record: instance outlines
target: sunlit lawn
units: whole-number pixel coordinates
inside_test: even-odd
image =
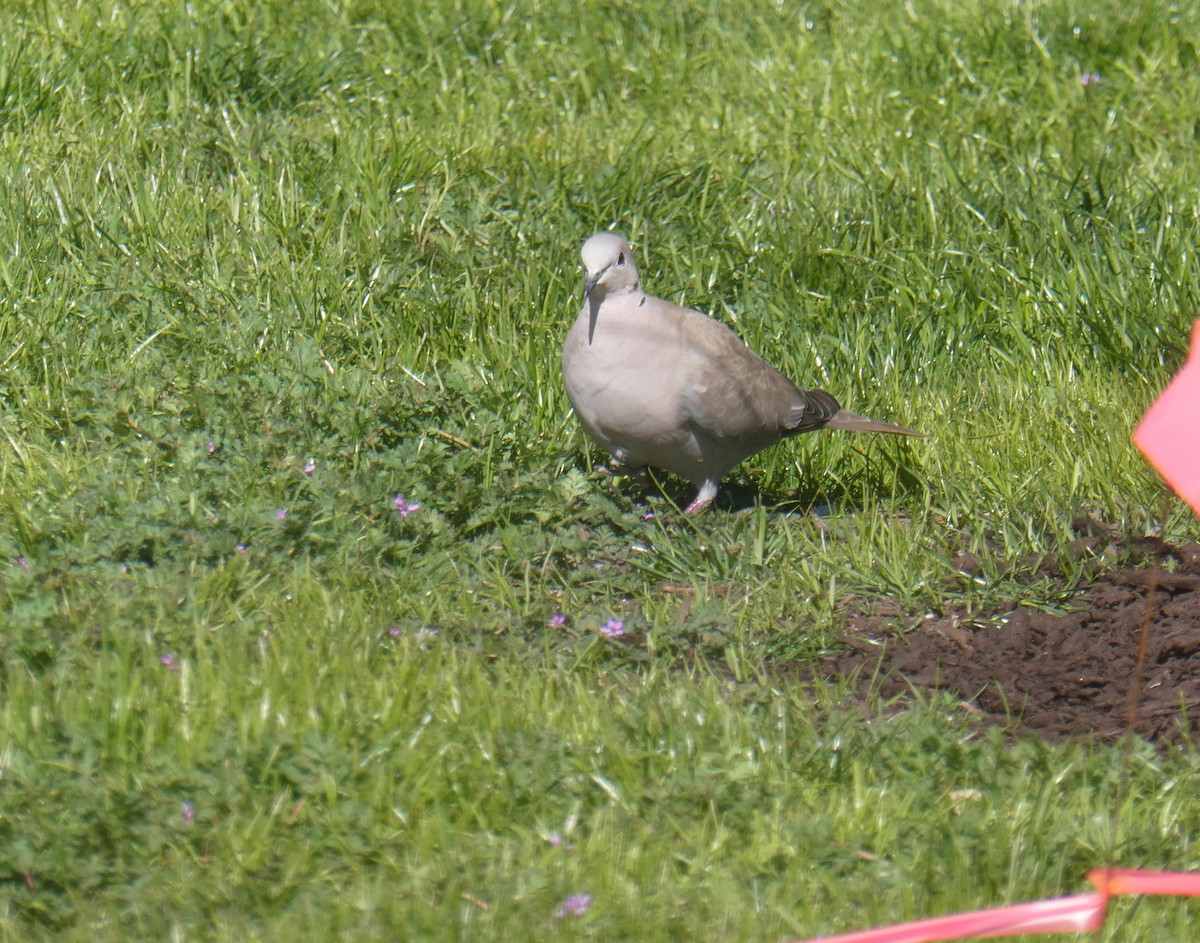
[[[1014,598],[1055,606],[1092,562],[1066,552],[1073,518],[1091,514],[1125,534],[1197,539],[1200,529],[1129,445],[1129,430],[1181,360],[1198,306],[1200,9],[1162,2],[661,3],[91,2],[8,3],[0,15],[0,939],[593,939],[778,941],[1085,889],[1084,872],[1113,860],[1127,867],[1199,869],[1200,773],[1194,752],[1039,744],[980,729],[954,699],[856,707],[839,679],[815,689],[795,666],[838,644],[845,597],[884,597],[916,616],[955,601],[987,612]],[[648,288],[715,314],[802,384],[829,389],[850,409],[926,430],[918,443],[819,433],[758,455],[737,471],[713,511],[693,521],[674,509],[688,487],[666,479],[661,494],[599,477],[559,382],[558,347],[582,300],[577,248],[590,233],[612,226],[633,240]],[[1194,940],[1197,903],[1115,904],[1104,940]],[[1068,584],[1047,582],[1027,561],[1061,555]],[[978,576],[955,569],[963,549],[982,561]]]

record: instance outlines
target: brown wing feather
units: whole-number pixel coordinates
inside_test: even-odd
[[[685,368],[687,381],[683,405],[689,420],[715,438],[771,441],[799,432],[817,428],[838,412],[839,407],[833,397],[819,391],[805,392],[750,348],[731,330],[723,324],[699,312],[665,304],[664,314],[676,318],[678,329],[687,336],[688,363]]]
[[[795,415],[795,422],[787,427],[787,435],[794,435],[822,428],[842,411],[838,401],[830,394],[821,390],[797,390],[802,401]]]

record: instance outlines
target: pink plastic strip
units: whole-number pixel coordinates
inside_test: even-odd
[[[1098,929],[1103,922],[1108,896],[1099,892],[929,919],[888,927],[819,938],[806,943],[868,943],[932,943],[974,937],[1012,936],[1035,933],[1081,932]]]
[[[931,943],[970,938],[1014,936],[1035,933],[1083,932],[1098,930],[1103,923],[1109,895],[1163,895],[1200,897],[1200,872],[1167,872],[1112,868],[1089,871],[1088,878],[1097,889],[1094,893],[959,914],[811,940],[803,943]]]
[[[1094,870],[1088,873],[1088,879],[1100,892],[1115,895],[1160,895],[1200,897],[1200,873],[1148,871],[1112,868]]]

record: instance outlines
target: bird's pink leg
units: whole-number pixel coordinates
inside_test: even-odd
[[[685,515],[694,515],[701,512],[711,505],[717,494],[718,486],[716,481],[706,480],[702,484],[693,500],[684,510]]]

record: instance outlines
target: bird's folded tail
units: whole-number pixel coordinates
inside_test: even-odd
[[[886,433],[909,436],[924,437],[924,433],[896,424],[871,419],[866,417],[851,413],[841,409],[825,424],[825,428],[845,431]]]

